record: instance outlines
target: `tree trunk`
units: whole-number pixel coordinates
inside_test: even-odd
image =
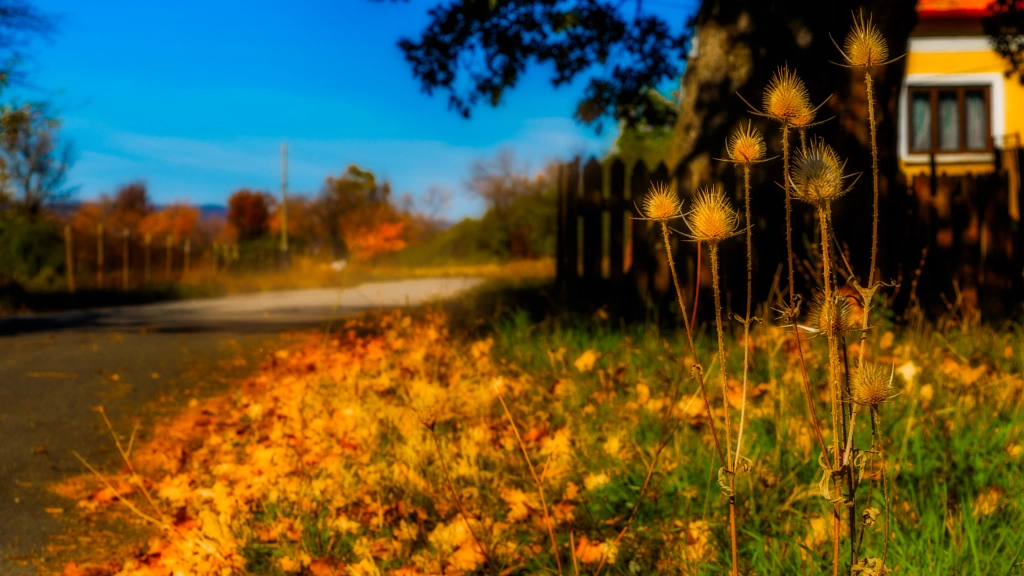
[[[805,81],[814,105],[825,102],[815,120],[830,120],[808,130],[807,138],[821,136],[847,161],[846,172],[863,174],[852,191],[834,204],[835,228],[841,246],[849,248],[855,273],[862,283],[866,282],[870,258],[872,195],[870,146],[863,70],[853,70],[833,64],[844,60],[830,36],[842,47],[856,11],[872,16],[888,42],[891,57],[905,54],[909,34],[917,22],[914,0],[888,0],[823,2],[819,0],[705,0],[696,16],[694,46],[682,83],[681,109],[668,155],[670,165],[677,165],[676,174],[684,200],[701,186],[721,183],[736,202],[743,200],[738,168],[713,158],[726,158],[725,141],[738,126],[750,120],[765,136],[770,155],[781,155],[781,135],[778,123],[753,115],[738,94],[760,111],[765,87],[778,67],[786,64]],[[921,256],[904,253],[902,218],[906,211],[905,181],[897,165],[897,108],[905,61],[901,59],[874,72],[878,131],[880,212],[880,279],[895,278],[900,260],[916,261]],[[752,205],[755,245],[755,295],[763,301],[779,263],[785,261],[784,218],[780,160],[759,165],[752,170]],[[811,207],[794,205],[793,224],[794,251],[800,259],[809,256],[800,239],[816,241]],[[743,257],[722,254],[733,278],[743,277]],[[797,274],[797,291],[807,295],[817,282]],[[799,133],[792,131],[791,150],[800,150]]]

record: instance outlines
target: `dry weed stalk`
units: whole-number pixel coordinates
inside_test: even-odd
[[[671,248],[668,221],[674,219],[684,217],[681,211],[681,204],[677,195],[661,183],[653,185],[645,200],[642,220],[655,221],[659,225],[681,316],[683,318],[689,352],[694,363],[693,372],[698,382],[698,389],[701,395],[711,431],[716,453],[724,471],[732,478],[730,472],[730,460],[722,449],[705,385],[702,367],[694,344],[691,321],[687,315],[683,293],[678,277]],[[735,525],[735,501],[734,492],[730,496],[730,534],[732,567],[731,572],[732,576],[738,576],[738,546]],[[721,226],[714,222],[702,221],[707,227],[705,231],[713,231]],[[605,563],[603,558],[595,574],[599,574]]]
[[[839,503],[843,498],[838,479],[843,470],[839,462],[841,443],[845,438],[845,423],[840,382],[839,340],[842,336],[844,313],[833,292],[833,274],[829,243],[831,202],[848,192],[843,172],[844,164],[830,147],[819,140],[812,140],[809,147],[799,155],[788,189],[792,196],[815,207],[820,227],[823,276],[824,300],[817,312],[815,329],[825,332],[828,350],[828,375],[832,424],[833,465],[827,465],[827,454],[823,454],[823,494],[833,502],[833,576],[839,575],[840,531],[841,517]],[[832,496],[831,490],[827,486],[829,479],[836,481],[836,495]]]
[[[488,550],[482,543],[472,526],[461,500],[452,482],[436,432],[437,416],[432,414],[425,416],[421,416],[420,421],[429,432],[433,441],[442,469],[446,483],[458,510],[466,525],[473,539],[484,558],[485,565],[490,565],[491,555]]]
[[[686,214],[684,221],[689,231],[687,236],[692,240],[707,244],[710,252],[720,374],[723,396],[724,425],[726,444],[724,473],[728,478],[729,518],[729,526],[732,549],[732,575],[737,576],[738,570],[737,507],[735,493],[735,479],[737,467],[733,460],[731,452],[731,419],[729,413],[727,369],[722,321],[719,269],[719,242],[739,233],[737,214],[729,205],[721,191],[717,189],[705,189],[697,195],[692,209]],[[737,463],[740,458],[737,452]]]
[[[504,399],[500,389],[500,383],[495,383],[494,390],[504,410],[506,416],[511,426],[522,452],[532,476],[541,501],[545,524],[550,538],[553,554],[555,558],[559,576],[563,574],[557,543],[553,531],[553,525],[544,493],[543,486],[536,472],[517,427]]]

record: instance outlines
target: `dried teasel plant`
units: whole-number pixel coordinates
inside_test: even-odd
[[[820,208],[824,207],[850,190],[851,186],[846,184],[847,175],[843,173],[845,164],[830,146],[819,139],[812,139],[810,145],[799,153],[794,163],[790,188],[790,193],[793,198],[806,202]]]
[[[723,451],[707,393],[701,364],[694,343],[691,323],[686,312],[686,307],[671,248],[668,221],[676,217],[683,217],[688,224],[688,215],[681,215],[681,204],[668,187],[655,183],[644,200],[644,217],[638,219],[656,221],[662,233],[663,243],[680,312],[684,322],[688,346],[693,363],[693,372],[697,379],[713,439],[716,453],[722,465],[722,470],[729,470],[730,460]],[[700,209],[704,217],[702,230],[706,233],[715,231],[721,228],[735,228],[735,214],[727,210],[716,210],[720,207],[714,200],[708,201],[702,193],[694,205],[694,210]],[[730,535],[732,566],[731,571],[732,576],[738,576],[738,551],[736,527],[736,513],[735,498],[730,496]],[[649,468],[648,476],[641,491],[641,495],[647,485],[653,468]],[[595,573],[599,574],[605,563],[603,558]],[[625,529],[618,535],[621,539]],[[719,234],[715,233],[714,237],[719,239]],[[716,248],[718,240],[714,240]]]
[[[751,322],[752,292],[752,222],[750,200],[750,171],[753,164],[764,161],[766,147],[764,139],[760,132],[748,121],[746,127],[737,129],[728,139],[726,148],[730,161],[741,166],[743,171],[744,195],[744,211],[746,243],[747,286],[745,315],[742,320],[744,328],[743,342],[748,342]],[[733,468],[738,466],[741,452],[746,413],[749,363],[749,346],[744,346],[741,409],[740,423],[737,436],[736,453]]]
[[[719,368],[723,397],[724,426],[726,447],[725,454],[726,464],[721,472],[728,476],[727,494],[729,498],[730,514],[729,518],[733,557],[733,575],[738,574],[736,512],[735,482],[736,468],[732,455],[731,424],[728,399],[728,384],[722,315],[719,270],[719,246],[720,242],[739,233],[739,224],[737,215],[720,189],[714,188],[700,190],[691,209],[684,217],[684,222],[690,232],[686,235],[689,239],[707,244],[710,253],[719,359]]]
[[[664,183],[658,182],[653,184],[651,189],[645,197],[643,201],[643,208],[640,212],[644,215],[643,220],[650,220],[663,223],[673,219],[682,217],[682,204],[677,195],[667,186]]]

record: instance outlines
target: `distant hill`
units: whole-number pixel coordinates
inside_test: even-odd
[[[197,207],[202,218],[216,217],[222,219],[226,218],[227,210],[226,206],[214,204],[202,204]],[[58,215],[63,216],[69,215],[73,213],[79,208],[82,203],[81,201],[75,201],[71,202],[64,202],[54,203],[49,206],[49,210]],[[159,210],[165,207],[165,205],[154,205],[155,209]]]

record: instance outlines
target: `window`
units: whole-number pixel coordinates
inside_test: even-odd
[[[913,87],[909,88],[910,148],[913,153],[940,153],[987,152],[992,150],[989,126],[990,93],[988,86],[950,86],[946,87]]]

